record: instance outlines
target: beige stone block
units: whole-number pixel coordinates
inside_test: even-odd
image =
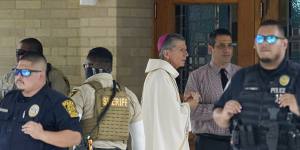
[[[79,8],[79,0],[67,0],[67,8]]]
[[[117,28],[107,28],[107,36],[112,37],[116,37],[117,35]]]
[[[16,3],[16,8],[19,9],[40,9],[41,7],[41,1],[19,1],[17,0]]]
[[[25,29],[25,36],[35,37],[42,36],[50,36],[51,34],[51,30],[49,29],[32,29],[29,28]]]
[[[51,56],[47,57],[48,62],[49,62],[55,66],[60,65],[66,65],[66,58],[64,57],[54,56]]]
[[[15,36],[22,37],[24,36],[24,29],[7,28],[0,28],[0,37],[8,37],[12,36],[17,37]]]
[[[89,46],[90,44],[90,42],[88,38],[69,38],[68,41],[68,46],[76,47],[85,46]]]
[[[116,38],[110,38],[105,37],[101,38],[93,38],[89,41],[91,41],[91,44],[89,44],[93,47],[97,47],[101,46],[103,47],[116,46],[117,44]]]
[[[126,67],[122,66],[123,67],[117,67],[117,72],[119,73],[117,74],[122,73],[123,76],[127,76],[131,75],[132,69],[130,67]],[[128,63],[128,58],[127,61]]]
[[[24,18],[24,10],[0,10],[0,19],[17,19]]]
[[[117,26],[120,27],[152,27],[153,25],[153,20],[150,18],[134,18],[130,17],[128,18],[118,17]]]
[[[47,47],[45,47],[44,43],[42,43],[43,45],[43,53],[46,57],[48,60],[48,56],[49,58],[52,54],[51,51],[52,53],[51,48]]]
[[[77,86],[81,85],[81,84],[84,80],[83,81],[83,77],[80,76],[68,75],[68,78],[71,84],[71,86],[74,86],[72,87]]]
[[[80,53],[80,56],[84,58],[87,56],[88,52],[92,47],[83,47],[79,49]],[[84,59],[83,60],[84,62]]]
[[[15,9],[16,7],[16,2],[12,0],[8,1],[7,0],[5,1],[0,1],[0,8],[3,9]]]
[[[117,8],[116,13],[117,16],[120,17],[141,17],[145,18],[146,17],[150,17],[148,18],[152,17],[153,11],[152,9],[148,9],[132,8]]]
[[[52,36],[61,37],[76,37],[78,34],[78,29],[71,29],[66,28],[62,29],[53,29],[51,30],[51,34]]]
[[[139,8],[152,8],[154,4],[154,0],[118,0],[117,2],[117,6],[120,7],[124,7]]]
[[[66,53],[67,49],[66,47],[54,47],[52,48],[51,49],[51,56],[66,56],[66,55],[67,51]]]
[[[1,52],[1,56],[14,57],[16,53],[16,49],[13,47],[2,47],[2,45],[0,46]],[[1,65],[0,66],[3,65],[1,63],[1,59],[0,62]]]
[[[80,36],[87,37],[93,37],[106,36],[107,34],[107,30],[104,28],[81,28],[79,34]]]
[[[106,8],[101,8],[87,7],[85,8],[80,8],[80,10],[79,17],[82,18],[88,18],[99,17],[108,16],[108,9]]]
[[[116,7],[117,6],[117,2],[120,0],[98,0],[97,5],[96,3],[96,7]]]
[[[113,17],[117,16],[117,8],[108,8],[108,15],[109,17]]]
[[[67,47],[67,38],[65,37],[42,37],[39,39],[43,39],[40,41],[43,41],[43,45],[46,47]]]
[[[70,56],[66,57],[66,60],[67,64],[65,65],[81,65],[81,60],[80,62],[81,58],[78,56]]]
[[[45,19],[41,20],[41,27],[44,28],[63,28],[67,27],[67,21],[64,19]]]
[[[118,75],[117,80],[118,78],[118,82],[119,81],[128,87],[134,87],[132,86],[142,85],[144,81],[142,78],[139,78],[135,76],[129,75],[131,76]],[[118,69],[120,69],[119,67]]]
[[[15,43],[16,45],[15,40],[16,40],[15,37],[1,37],[0,39],[0,43],[1,47],[15,47]]]
[[[5,70],[7,71],[13,67],[16,63],[16,59],[15,56],[9,56],[11,57],[4,56],[0,56],[0,60],[1,66],[2,66],[9,69]]]
[[[137,56],[150,57],[152,52],[152,48],[151,47],[147,47],[145,48],[130,48],[129,52],[130,56]]]
[[[152,34],[152,30],[149,29],[149,28],[118,28],[118,29],[117,33],[119,37],[150,37],[148,36]]]
[[[140,38],[128,37],[126,38],[119,38],[117,39],[118,43],[118,47],[119,46],[127,48],[126,47],[128,48],[129,46],[129,48],[134,47],[151,47],[153,42],[152,39],[153,38]]]
[[[65,0],[44,0],[43,3],[43,8],[67,8],[67,1]],[[75,1],[77,0],[72,0]]]
[[[118,12],[119,13],[119,10],[117,10],[117,8],[108,8],[107,12],[108,14],[107,14],[109,17],[116,17]],[[122,12],[122,13],[125,13],[125,16],[128,16],[129,13],[125,11]],[[127,15],[126,15],[127,14]]]
[[[41,21],[36,19],[19,19],[17,20],[16,21],[16,28],[40,28],[41,26]]]
[[[70,19],[74,18],[78,18],[79,12],[79,10],[77,9],[66,9],[64,10],[51,10],[50,16],[53,18],[66,18]]]
[[[93,27],[116,27],[117,21],[117,19],[115,18],[90,18],[89,21],[89,25]]]
[[[69,48],[69,46],[66,50],[66,55],[69,56],[80,56],[79,49],[80,48]]]
[[[2,65],[4,66],[0,66],[0,76],[1,74],[0,78],[1,77],[12,69],[13,64],[9,65],[4,65],[6,66]],[[2,63],[2,61],[0,61],[1,65]]]
[[[89,19],[85,18],[80,18],[79,23],[80,21],[80,27],[88,27],[89,25]]]
[[[50,11],[49,9],[45,9],[41,10],[42,9],[38,10],[25,10],[25,18],[28,19],[49,19],[50,15]]]
[[[61,69],[65,75],[69,75],[67,76],[72,75],[81,76],[81,72],[82,68],[81,66],[83,65],[68,65],[64,66],[61,66]]]
[[[80,27],[85,27],[89,26],[89,19],[87,18],[80,18],[79,22],[80,20]]]
[[[15,20],[1,19],[0,22],[0,28],[14,28],[16,23],[16,21]]]
[[[54,47],[52,48],[51,49],[51,55],[54,56],[68,56],[66,57],[71,56],[80,56],[78,52],[78,48],[61,47]]]
[[[72,28],[79,28],[80,26],[80,20],[78,19],[71,19],[67,20],[67,27]]]

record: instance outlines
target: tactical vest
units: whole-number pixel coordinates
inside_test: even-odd
[[[122,141],[127,142],[129,134],[128,128],[129,122],[129,108],[130,102],[127,94],[126,93],[124,88],[117,88],[116,96],[115,96],[109,109],[102,120],[91,135],[92,140],[115,141]],[[96,126],[97,122],[97,118],[108,103],[111,95],[112,95],[112,88],[103,88],[101,84],[95,81],[92,81],[87,83],[95,89],[95,100],[94,113],[92,118],[86,119],[81,121],[81,125],[83,129],[83,134],[85,135],[89,132]]]
[[[243,84],[242,90],[237,98],[242,107],[241,113],[235,116],[234,120],[239,122],[234,122],[234,124],[238,124],[238,135],[233,132],[233,137],[238,136],[238,146],[240,150],[252,150],[256,149],[263,150],[291,150],[292,148],[290,144],[289,138],[290,127],[291,123],[287,119],[290,114],[288,108],[280,108],[276,102],[281,94],[290,93],[294,93],[293,89],[298,70],[292,69],[292,67],[288,69],[288,71],[275,77],[273,81],[266,81],[262,79],[261,75],[256,65],[256,68],[254,67],[246,69],[246,75]],[[300,137],[299,135],[298,142],[299,142]],[[233,142],[236,144],[236,141]]]

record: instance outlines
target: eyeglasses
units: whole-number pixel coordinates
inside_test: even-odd
[[[219,44],[215,44],[215,47],[219,49],[227,49],[225,48],[233,49],[234,46],[233,43],[227,43],[229,44],[221,43]]]
[[[34,72],[42,72],[40,70],[36,70],[24,69],[14,69],[15,75],[16,76],[20,74],[22,77],[28,77]]]
[[[275,35],[265,35],[267,36],[261,35],[256,35],[256,36],[255,40],[257,44],[262,44],[264,41],[268,43],[269,44],[274,44],[276,43],[278,39],[286,39],[283,37],[279,37]]]
[[[94,65],[91,63],[85,63],[87,64],[83,64],[83,68],[85,68],[85,69],[89,67],[92,67]]]

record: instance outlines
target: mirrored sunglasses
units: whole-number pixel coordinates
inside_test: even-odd
[[[22,77],[28,77],[34,72],[42,72],[40,70],[36,70],[24,69],[14,69],[15,75],[16,76],[20,74]]]
[[[276,43],[278,39],[286,39],[283,37],[279,37],[275,35],[265,35],[267,36],[261,35],[256,35],[256,36],[255,40],[257,44],[262,44],[264,41],[268,43],[269,44],[274,44]]]

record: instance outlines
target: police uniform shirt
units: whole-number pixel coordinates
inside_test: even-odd
[[[44,86],[38,93],[31,97],[24,97],[20,91],[16,90],[9,92],[1,102],[0,105],[0,149],[11,150],[19,150],[23,149],[30,150],[67,150],[67,148],[61,148],[50,145],[38,140],[33,139],[30,135],[25,134],[21,131],[22,125],[29,121],[33,121],[41,124],[44,130],[49,131],[59,131],[68,129],[69,130],[81,132],[78,115],[73,102],[69,99],[63,95],[53,90],[47,86]]]
[[[290,68],[291,65],[296,66],[296,67],[299,72],[300,68],[299,64],[294,63],[285,59],[284,59],[277,69],[273,70],[266,70],[262,68],[259,64],[246,68],[244,68],[237,72],[233,77],[230,84],[221,97],[220,100],[215,103],[214,109],[217,108],[223,108],[226,102],[230,100],[238,100],[237,98],[242,90],[243,90],[243,83],[246,75],[246,69],[255,69],[255,71],[259,71],[260,76],[263,83],[260,84],[267,84],[271,81],[275,81],[275,78],[279,78],[282,75],[286,74]],[[295,80],[295,87],[293,87],[292,91],[288,91],[286,92],[291,92],[295,94],[298,104],[299,106],[300,102],[300,73],[298,73],[298,75]]]

